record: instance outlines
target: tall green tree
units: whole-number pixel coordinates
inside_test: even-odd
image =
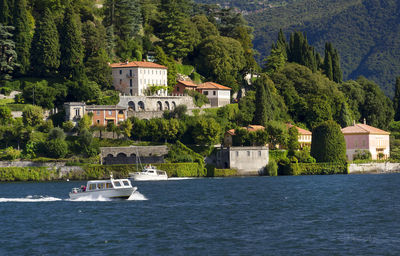
[[[15,44],[12,38],[12,32],[15,28],[11,26],[5,26],[2,24],[0,24],[0,80],[7,80],[11,79],[11,75],[15,69],[18,65],[16,62],[17,58],[17,54],[15,50]]]
[[[323,68],[325,73],[329,79],[338,83],[341,83],[342,81],[343,76],[342,71],[340,67],[340,62],[339,55],[337,51],[338,50],[334,48],[330,42],[325,43],[325,52],[324,63]]]
[[[24,75],[29,70],[30,66],[30,47],[32,39],[30,33],[30,29],[28,21],[28,15],[27,4],[26,0],[14,0],[14,5],[13,24],[15,28],[14,34],[15,50],[17,53],[17,60],[20,65],[18,70],[20,74]]]
[[[346,145],[345,140],[340,127],[337,123],[331,120],[329,120],[319,124],[313,129],[312,134],[311,155],[315,158],[317,162],[329,162],[346,163]]]
[[[10,10],[9,1],[10,0],[0,0],[0,24],[7,25],[8,25],[11,23],[12,19],[12,15]]]
[[[257,79],[254,85],[256,87],[255,102],[255,111],[253,123],[256,124],[264,126],[268,120],[267,105],[270,102],[267,102],[267,97],[265,85],[260,77],[259,79]]]
[[[162,40],[160,44],[165,52],[172,57],[180,59],[187,56],[188,53],[192,52],[198,41],[196,41],[197,33],[196,28],[190,20],[187,9],[185,10],[185,6],[189,7],[189,1],[185,0],[162,0],[160,7],[161,17],[157,32],[158,37]]]
[[[81,29],[79,20],[77,16],[74,11],[74,8],[70,5],[66,7],[66,8],[62,25],[60,32],[61,59],[60,66],[60,71],[63,76],[68,79],[76,80],[80,80],[84,78],[83,53],[83,48],[81,36]]]
[[[114,34],[122,40],[126,40],[136,35],[139,31],[141,27],[142,20],[141,11],[141,5],[139,0],[106,0],[104,4],[104,12],[105,16],[103,22],[106,27],[113,27]]]
[[[288,156],[295,156],[295,151],[299,149],[299,141],[298,143],[299,136],[298,129],[294,126],[293,126],[288,129],[288,140],[287,144],[288,152]]]
[[[314,72],[317,70],[317,61],[315,55],[315,51],[313,47],[309,45],[306,35],[298,31],[294,31],[290,36],[290,40],[288,50],[288,61],[297,63],[306,66]]]
[[[395,113],[395,121],[400,121],[400,77],[398,77],[396,78],[395,91],[395,95],[393,100]]]
[[[43,15],[39,20],[36,25],[35,31],[32,43],[31,52],[31,60],[33,73],[43,77],[51,76],[55,76],[60,64],[60,50],[59,37],[56,25],[52,14],[50,10],[46,8]]]

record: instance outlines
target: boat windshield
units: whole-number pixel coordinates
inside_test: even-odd
[[[118,181],[113,181],[115,187],[121,187],[121,183]]]
[[[123,180],[124,187],[125,186],[129,186],[129,182],[127,180]]]

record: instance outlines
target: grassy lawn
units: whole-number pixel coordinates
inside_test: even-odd
[[[0,105],[6,105],[7,104],[14,103],[14,99],[0,99]]]

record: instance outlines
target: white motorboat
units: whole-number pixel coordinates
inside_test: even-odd
[[[112,173],[109,180],[96,180],[88,181],[86,186],[82,186],[79,188],[73,188],[71,192],[69,193],[70,199],[76,199],[84,197],[96,198],[117,199],[128,199],[132,194],[136,192],[137,187],[132,187],[131,183],[129,179],[113,179]]]
[[[138,172],[130,173],[128,178],[134,181],[150,181],[163,180],[167,180],[168,178],[168,176],[166,172],[161,170],[156,169],[154,166],[149,165],[149,166],[144,167],[142,171]]]

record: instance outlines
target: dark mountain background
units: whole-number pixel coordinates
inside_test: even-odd
[[[255,0],[246,2],[237,0],[195,0],[204,3],[215,3],[225,7],[232,7],[243,13],[245,18],[254,29],[254,46],[260,55],[256,58],[261,65],[263,60],[269,53],[271,44],[276,41],[279,29],[282,28],[286,35],[295,30],[306,32],[310,44],[316,47],[317,52],[323,53],[325,42],[329,41],[337,48],[341,57],[341,64],[345,80],[357,78],[363,76],[378,83],[387,95],[392,97],[394,93],[395,78],[400,75],[400,0],[312,0],[282,1]]]

